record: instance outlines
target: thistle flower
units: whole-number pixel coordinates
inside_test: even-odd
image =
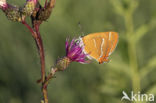
[[[0,8],[4,10],[6,7],[7,9],[7,5],[6,0],[0,0]]]
[[[87,53],[86,55],[83,51],[84,47],[83,47],[81,42],[80,41],[80,40],[73,39],[71,42],[72,43],[69,43],[69,39],[67,39],[66,42],[66,57],[67,57],[72,61],[78,62],[81,63],[87,63],[89,62],[85,60],[85,59],[87,55]]]
[[[55,66],[59,70],[61,71],[66,69],[71,62],[78,62],[83,64],[86,63],[90,63],[85,59],[86,57],[88,55],[83,52],[83,47],[80,41],[75,39],[73,39],[70,43],[68,38],[67,40],[66,38],[66,44],[65,42],[66,50],[66,56],[62,58],[61,57],[58,61],[57,59],[57,62]]]
[[[38,0],[27,0],[27,2],[34,2],[36,4]]]

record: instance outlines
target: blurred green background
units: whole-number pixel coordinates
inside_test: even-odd
[[[55,63],[56,59],[65,55],[65,41],[66,37],[78,37],[82,35],[78,26],[78,22],[80,22],[85,34],[95,32],[114,31],[119,32],[119,42],[115,52],[110,56],[111,62],[99,65],[95,60],[90,64],[85,64],[73,63],[63,72],[57,73],[56,78],[51,81],[48,87],[49,103],[121,103],[122,91],[126,91],[129,95],[131,91],[137,92],[141,90],[141,93],[149,93],[156,94],[156,33],[156,0],[56,0],[56,5],[50,18],[48,21],[42,24],[40,29],[44,45],[46,58],[46,70],[49,71],[51,66]],[[8,21],[2,11],[0,11],[0,103],[39,103],[42,96],[39,83],[37,85],[36,80],[40,78],[40,62],[36,46],[30,32],[20,23]],[[24,4],[26,0],[8,0],[10,4],[20,5]],[[123,103],[128,103],[128,101],[124,101]],[[42,4],[45,1],[41,0]]]

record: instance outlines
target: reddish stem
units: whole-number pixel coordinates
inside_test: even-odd
[[[43,21],[34,21],[32,25],[33,25],[33,28],[28,25],[25,21],[21,22],[27,27],[32,34],[32,35],[36,42],[36,46],[37,45],[40,57],[41,67],[41,75],[42,87],[42,91],[44,99],[44,103],[48,103],[48,97],[47,88],[49,80],[53,77],[54,74],[47,75],[49,76],[46,78],[45,65],[45,58],[43,45],[41,36],[39,31],[39,27],[42,22]],[[53,7],[54,7],[55,1],[56,0],[50,0],[49,3],[47,3],[47,0],[45,2],[45,7],[48,5],[49,5],[48,11],[50,7],[51,10],[50,11],[50,14]],[[55,73],[57,70],[57,69],[53,72]]]
[[[31,32],[34,39],[37,38],[37,35],[31,27],[24,21],[22,21],[22,25],[23,23],[29,30]]]
[[[47,87],[49,82],[51,78],[53,78],[55,74],[58,70],[58,68],[53,68],[55,69],[52,68],[50,73],[46,78],[45,82],[44,83],[44,87]]]
[[[41,76],[42,84],[45,80],[45,61],[44,50],[42,41],[39,31],[39,27],[37,24],[35,27],[36,33],[25,21],[21,22],[27,27],[32,34],[32,35],[35,40],[39,51],[41,63]]]
[[[45,80],[45,58],[44,51],[43,44],[39,30],[39,24],[37,25],[36,23],[35,28],[35,30],[37,34],[37,38],[36,39],[39,51],[41,63],[41,78],[43,84]]]
[[[39,24],[34,25],[35,29],[34,27],[35,31],[24,21],[22,21],[22,25],[23,23],[29,30],[32,34],[33,38],[34,38],[39,51],[40,58],[41,64],[41,75],[42,87],[42,91],[44,99],[44,103],[48,103],[48,99],[47,86],[44,85],[45,81],[45,76],[46,78],[45,71],[45,61],[44,50],[42,41],[41,36],[39,30]]]
[[[42,82],[42,91],[44,98],[44,103],[48,103],[48,97],[47,86],[43,85],[45,84],[45,76],[46,78],[45,73],[45,61],[44,50],[42,41],[41,36],[39,30],[39,28],[40,24],[38,23],[34,25],[35,30],[37,34],[37,38],[38,36],[37,41],[39,42],[36,42],[40,44],[38,44],[39,46],[40,55],[41,63],[41,70],[42,78],[41,76]]]
[[[46,0],[44,6],[45,9],[47,5],[47,0]]]

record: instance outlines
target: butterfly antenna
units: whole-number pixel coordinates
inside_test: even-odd
[[[82,26],[80,22],[78,22],[78,26],[82,35],[83,37],[84,35],[84,34]]]

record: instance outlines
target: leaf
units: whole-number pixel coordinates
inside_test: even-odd
[[[110,0],[111,3],[116,11],[116,13],[118,13],[120,15],[124,15],[125,11],[121,3],[121,1],[117,0]]]
[[[151,20],[149,24],[145,24],[141,26],[136,30],[134,34],[136,35],[133,35],[132,40],[134,40],[134,42],[138,42],[142,37],[144,37],[145,34],[147,34],[147,32],[155,28],[156,26],[156,19],[155,18],[151,19]]]
[[[156,95],[156,84],[154,85],[150,88],[147,90],[146,94],[151,94],[149,93]]]
[[[139,4],[138,0],[130,0],[130,5],[129,3],[130,7],[129,10],[130,8],[129,12],[131,12],[131,13],[135,11]]]
[[[135,40],[133,41],[138,42],[149,30],[148,26],[147,25],[143,25],[137,29],[135,33],[135,35],[133,35],[132,40]]]
[[[156,69],[153,67],[156,67],[156,56],[152,58],[148,61],[148,62],[146,66],[141,69],[140,74],[141,78],[143,78],[148,74],[154,69]]]

